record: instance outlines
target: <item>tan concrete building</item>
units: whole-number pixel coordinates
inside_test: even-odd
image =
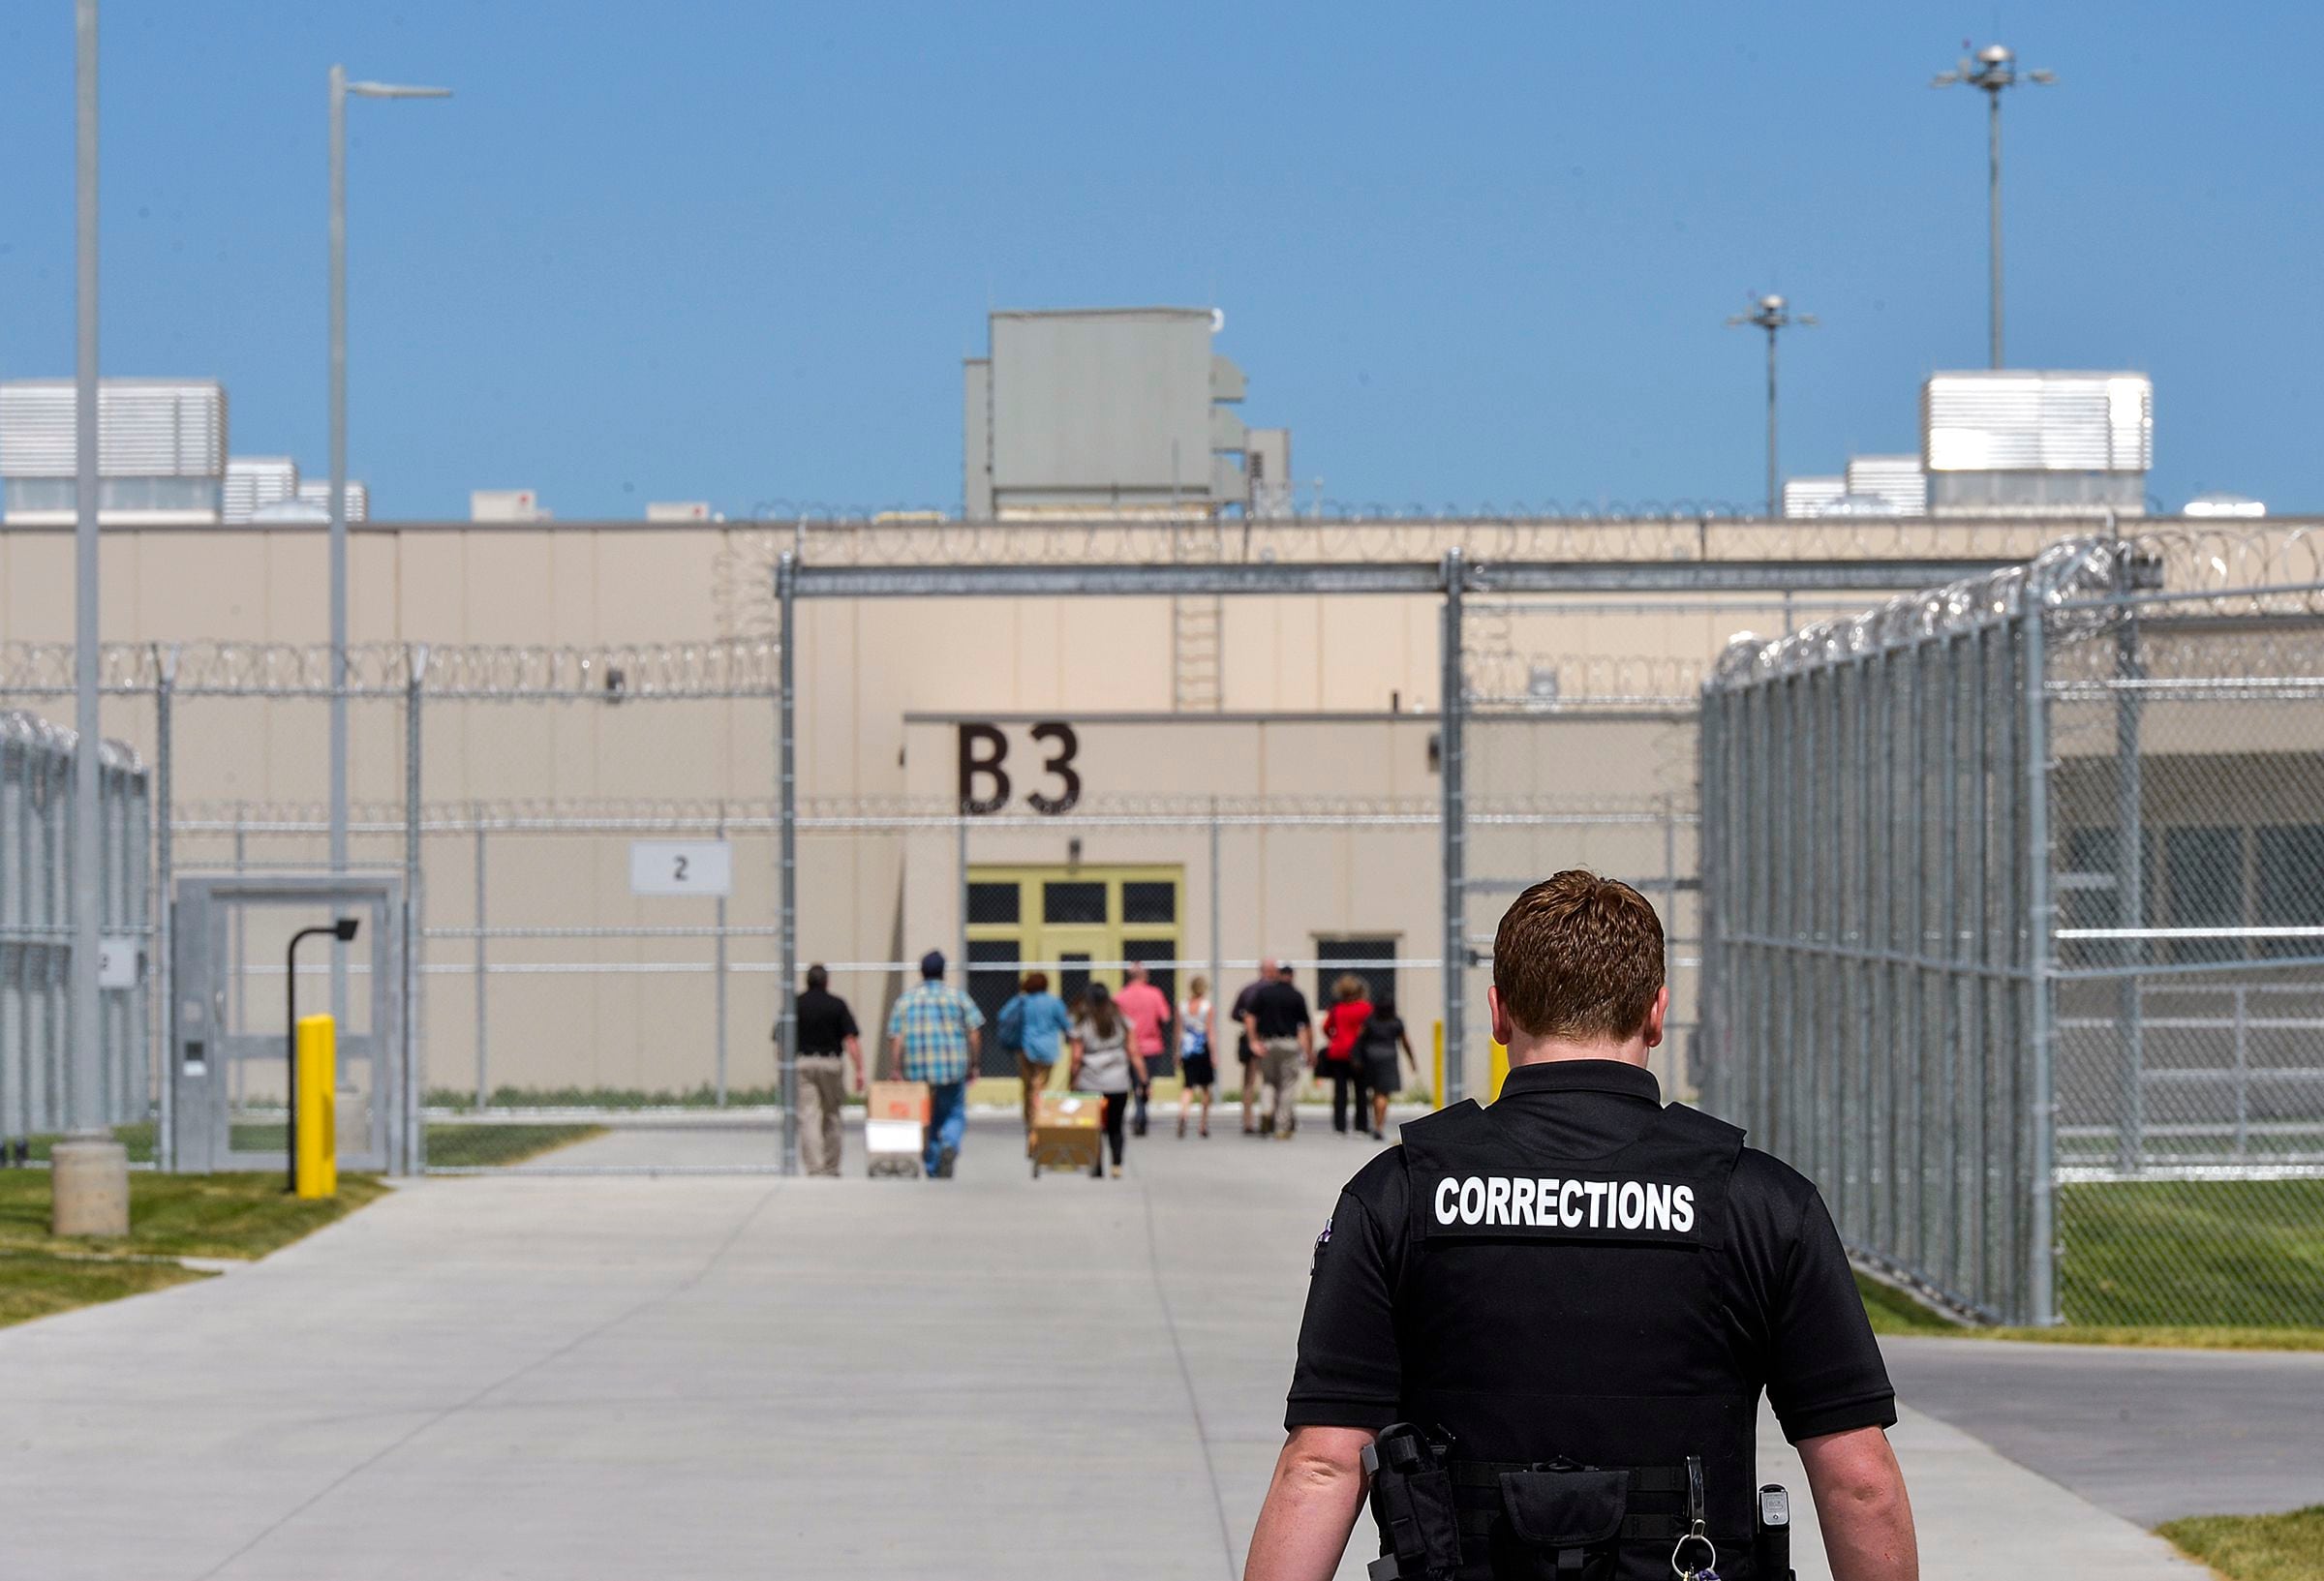
[[[1741,593],[1589,591],[1468,600],[1470,933],[1484,936],[1514,885],[1578,861],[1669,892],[1682,1007],[1691,1003],[1694,754],[1690,703],[1702,668],[1737,629],[1779,629],[1876,596],[1815,591],[1826,567],[1909,560],[1924,568],[2025,557],[2063,530],[2046,522],[1200,522],[357,524],[352,537],[351,628],[356,645],[434,644],[422,703],[423,1038],[430,1088],[673,1092],[719,1080],[739,1094],[772,1085],[768,1034],[777,1007],[773,561],[785,548],[819,565],[1435,562],[1452,546],[1479,560],[1605,567],[1773,562],[1799,567],[1796,590]],[[930,947],[1001,962],[1160,955],[1238,988],[1260,954],[1293,957],[1310,992],[1337,959],[1390,960],[1406,1019],[1423,1029],[1442,1014],[1438,596],[979,597],[807,598],[799,607],[802,960],[826,959],[871,1028],[907,963]],[[324,532],[292,525],[107,532],[105,620],[117,644],[184,646],[173,717],[177,868],[321,864],[324,784]],[[71,634],[69,531],[0,531],[0,625],[18,706],[55,709],[35,686]],[[401,684],[381,653],[359,660],[351,767],[357,862],[400,862],[406,785]],[[723,901],[635,894],[629,867],[637,838],[726,838],[733,887]],[[138,653],[117,654],[107,730],[153,755],[155,711]]]

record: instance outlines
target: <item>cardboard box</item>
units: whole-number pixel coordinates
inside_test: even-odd
[[[1037,1099],[1035,1121],[1028,1142],[1028,1152],[1034,1176],[1044,1169],[1068,1169],[1086,1171],[1099,1166],[1104,1144],[1102,1130],[1103,1096],[1087,1092],[1045,1093]]]
[[[1035,1130],[1055,1128],[1096,1130],[1102,1125],[1102,1095],[1088,1093],[1042,1093],[1036,1100]]]
[[[917,1174],[921,1172],[927,1127],[932,1112],[931,1094],[927,1082],[890,1080],[871,1082],[868,1092],[865,1137],[869,1174]]]
[[[869,1084],[867,1100],[867,1118],[907,1120],[927,1124],[932,1114],[931,1089],[926,1082],[898,1080],[874,1080]]]

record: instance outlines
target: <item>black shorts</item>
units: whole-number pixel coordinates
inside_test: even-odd
[[[1393,1095],[1401,1089],[1402,1073],[1396,1052],[1391,1050],[1385,1054],[1372,1053],[1364,1056],[1360,1067],[1364,1073],[1366,1085],[1376,1093]]]
[[[1189,1089],[1215,1087],[1216,1079],[1213,1057],[1207,1053],[1189,1053],[1182,1058],[1183,1085]]]

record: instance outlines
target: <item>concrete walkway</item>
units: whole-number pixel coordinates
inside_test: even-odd
[[[2148,1350],[1902,1338],[1885,1345],[1893,1379],[1904,1397],[2108,1509],[2146,1526],[2194,1514],[2277,1512],[2324,1502],[2324,1353]]]
[[[1311,1238],[1368,1145],[1307,1130],[1288,1146],[1231,1136],[1133,1142],[1129,1179],[1029,1178],[1006,1122],[979,1121],[956,1182],[511,1177],[421,1182],[248,1272],[0,1332],[0,1515],[7,1573],[48,1578],[513,1578],[832,1577],[1234,1577],[1271,1465]],[[1898,1431],[1935,1575],[2195,1579],[2149,1535],[1933,1419],[1913,1414]],[[1809,1537],[1803,1479],[1771,1452],[1762,1473],[1793,1485]],[[1823,1573],[1803,1539],[1802,1576]],[[1361,1541],[1339,1573],[1361,1575]]]

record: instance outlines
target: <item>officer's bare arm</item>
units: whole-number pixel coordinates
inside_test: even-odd
[[[1364,1491],[1361,1453],[1376,1435],[1368,1431],[1342,1427],[1301,1426],[1292,1431],[1280,1454],[1253,1535],[1243,1581],[1329,1581],[1337,1567],[1361,1506]]]
[[[1806,1471],[1834,1581],[1918,1581],[1917,1552],[1912,1517],[1903,1476],[1883,1429],[1874,1426],[1804,1440],[1796,1445]]]

